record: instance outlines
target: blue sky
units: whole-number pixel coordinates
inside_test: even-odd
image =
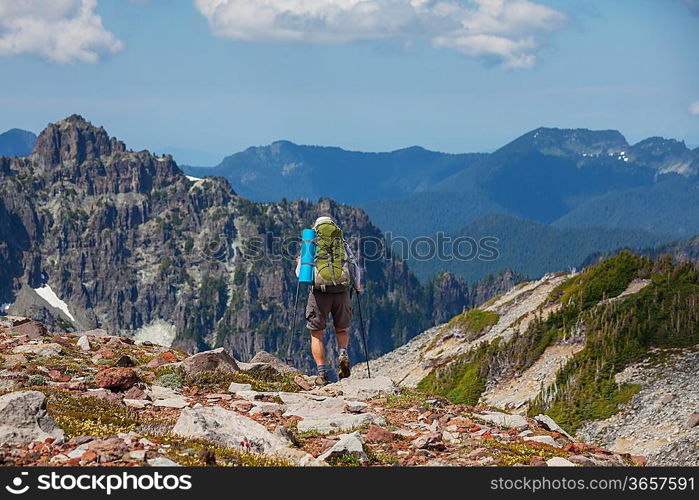
[[[213,164],[226,154],[279,139],[371,151],[391,150],[413,145],[449,152],[489,151],[538,126],[618,129],[632,142],[654,135],[678,138],[699,147],[699,103],[699,61],[699,2],[694,0],[510,0],[480,0],[476,5],[460,0],[439,0],[454,11],[444,17],[430,0],[413,0],[414,10],[404,12],[396,0],[371,0],[374,12],[332,10],[322,21],[306,10],[308,4],[342,4],[342,0],[264,0],[276,8],[274,22],[264,23],[261,11],[244,18],[245,0],[234,0],[213,12],[210,5],[227,0],[57,0],[66,10],[13,12],[10,0],[0,0],[0,130],[18,127],[38,132],[48,123],[78,112],[135,148],[174,153],[180,163]],[[67,39],[65,28],[52,34],[55,20],[68,19],[82,40]],[[496,22],[482,12],[487,6],[500,9]],[[14,31],[18,19],[37,30]],[[459,28],[449,25],[457,17]]]

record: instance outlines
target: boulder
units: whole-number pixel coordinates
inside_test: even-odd
[[[258,365],[262,364],[266,365],[278,374],[298,374],[299,371],[285,363],[275,356],[263,350],[257,353],[249,362],[250,365]],[[264,367],[258,367],[255,369],[260,369]]]
[[[361,413],[359,414],[339,414],[326,416],[312,417],[306,417],[297,423],[297,428],[299,432],[314,431],[321,433],[327,433],[350,430],[368,424],[385,425],[385,420],[382,418],[370,413]]]
[[[565,436],[572,441],[574,441],[574,439],[549,416],[544,414],[539,414],[533,418],[539,423],[546,429],[553,432],[556,432]]]
[[[49,334],[45,326],[41,322],[30,320],[32,321],[23,322],[14,327],[13,326],[11,330],[13,335],[25,335],[32,340],[41,338],[41,337]]]
[[[338,458],[349,455],[356,457],[362,465],[368,462],[368,457],[365,451],[364,452],[363,440],[360,434],[356,431],[349,434],[344,434],[339,436],[339,441],[335,443],[332,447],[323,453],[318,458],[321,460],[325,461],[332,458]]]
[[[292,460],[299,465],[307,465],[316,464],[316,459],[300,450],[294,450],[289,447],[289,441],[281,436],[273,434],[262,425],[252,419],[218,406],[211,407],[186,408],[182,411],[172,431],[175,434],[185,437],[206,439],[221,444],[230,448],[277,456]]]
[[[231,373],[240,371],[240,370],[234,359],[222,348],[201,352],[187,358],[182,363],[182,368],[187,376],[193,376],[200,373],[212,371],[216,372]]]
[[[229,386],[228,388],[228,392],[235,394],[242,391],[252,391],[252,387],[251,384],[241,383],[232,382]]]
[[[59,355],[62,351],[62,347],[57,343],[41,343],[39,344],[27,344],[18,346],[13,349],[13,353],[20,354],[31,354],[42,357],[53,357]]]
[[[662,396],[659,401],[661,405],[666,405],[673,401],[675,398],[676,397],[672,394],[666,394]]]
[[[0,396],[0,445],[8,445],[12,446],[23,445],[35,441],[42,441],[50,437],[59,442],[64,440],[64,433],[52,417],[46,411],[46,398],[43,393],[36,391],[26,391],[24,392],[15,392]]]
[[[138,380],[136,373],[131,368],[115,367],[100,370],[95,376],[94,382],[98,387],[113,390],[127,390],[134,386],[134,385]]]
[[[487,413],[477,414],[475,416],[480,419],[498,426],[503,427],[522,430],[528,428],[528,422],[525,417],[518,415],[514,415],[498,412],[485,412]]]
[[[80,347],[81,350],[85,351],[89,351],[91,350],[91,346],[88,335],[83,335],[81,336],[80,336],[77,342],[77,346]]]

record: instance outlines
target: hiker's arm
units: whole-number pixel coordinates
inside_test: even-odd
[[[359,265],[352,252],[347,242],[345,242],[345,250],[352,266],[353,282],[355,290],[359,293],[362,289],[361,280],[361,273]]]
[[[300,255],[296,260],[296,266],[295,273],[298,278],[300,275],[301,264],[300,259]]]

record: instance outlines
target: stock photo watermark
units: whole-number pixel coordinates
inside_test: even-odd
[[[388,260],[398,256],[404,260],[422,262],[436,260],[444,262],[455,261],[467,262],[476,260],[487,262],[495,261],[500,257],[499,238],[492,236],[477,237],[465,236],[453,237],[441,231],[432,236],[421,236],[410,238],[388,232],[382,237],[372,236],[349,238],[348,243],[353,252],[365,262]],[[293,261],[298,256],[301,243],[301,237],[285,237],[269,232],[263,234],[247,238],[238,246],[234,245],[232,236],[222,233],[206,239],[198,250],[207,258],[224,261],[240,258],[246,261],[270,261],[274,262]]]

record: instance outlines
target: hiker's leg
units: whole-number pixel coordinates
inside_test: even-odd
[[[337,337],[338,348],[346,350],[349,343],[349,328],[353,315],[349,291],[334,294],[331,312]]]
[[[337,341],[339,349],[347,349],[349,342],[349,331],[347,328],[341,329],[336,329]]]
[[[323,340],[324,330],[311,330],[311,347],[312,353],[314,360],[318,366],[325,364],[325,356]]]

